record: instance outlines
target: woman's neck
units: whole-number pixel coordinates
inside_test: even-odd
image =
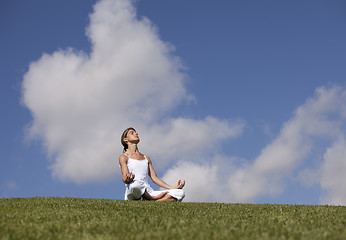
[[[139,152],[137,146],[138,145],[128,145],[127,153],[130,154],[140,153]]]

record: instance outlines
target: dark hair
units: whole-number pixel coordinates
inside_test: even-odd
[[[123,133],[121,137],[121,142],[124,148],[123,151],[124,152],[128,149],[128,145],[124,140],[124,138],[126,138],[129,131],[130,130],[132,130],[137,131],[132,127],[130,127],[126,129]]]

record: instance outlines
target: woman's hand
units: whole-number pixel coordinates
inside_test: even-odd
[[[135,176],[132,172],[128,172],[125,177],[125,181],[123,181],[127,184],[131,183],[133,180]]]
[[[179,180],[176,186],[173,187],[173,189],[182,189],[185,185],[185,180],[183,181]]]

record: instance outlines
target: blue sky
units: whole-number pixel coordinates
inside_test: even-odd
[[[151,157],[159,175],[171,184],[180,178],[186,179],[186,201],[204,201],[309,204],[346,204],[345,176],[346,164],[345,128],[346,122],[346,67],[345,1],[165,1],[143,0],[134,2],[102,0],[93,8],[97,1],[4,1],[0,2],[0,12],[1,140],[0,197],[22,197],[47,196],[123,199],[124,188],[116,160],[121,153],[120,134],[128,126],[134,126],[139,132],[141,139],[140,150]]]

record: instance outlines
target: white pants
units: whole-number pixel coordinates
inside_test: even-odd
[[[154,191],[149,185],[144,182],[136,181],[131,182],[133,183],[127,184],[126,183],[125,200],[142,200],[142,195],[144,194],[145,190],[152,196],[156,196],[161,193],[164,192],[168,191],[167,195],[168,194],[177,199],[178,202],[182,201],[185,196],[185,194],[184,190],[180,189],[173,189],[158,191]]]

